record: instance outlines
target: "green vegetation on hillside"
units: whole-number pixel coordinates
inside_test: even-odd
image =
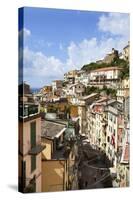
[[[92,63],[84,65],[81,69],[82,70],[84,70],[88,72],[92,70],[99,69],[100,68],[112,66],[109,64],[104,63],[100,64],[93,62]]]
[[[118,59],[114,60],[111,64],[113,66],[117,66],[122,68],[120,75],[120,77],[118,78],[123,79],[124,79],[128,77],[129,77],[129,62],[122,59]]]
[[[87,95],[89,95],[93,93],[100,93],[100,89],[97,87],[91,86],[87,86],[85,93]]]
[[[114,66],[121,67],[122,69],[120,75],[120,79],[123,79],[129,77],[129,62],[122,59],[116,58],[118,59],[114,59],[114,61],[109,64],[105,63],[100,64],[93,62],[89,64],[84,65],[81,69],[82,70],[86,70],[84,71],[91,72],[89,71],[94,70],[105,67],[110,67]]]
[[[117,96],[116,95],[117,90],[116,89],[108,88],[105,86],[101,89],[97,87],[91,86],[93,87],[89,86],[86,88],[86,90],[85,94],[88,95],[89,95],[96,92],[96,93],[100,93],[99,94],[104,92],[107,96],[111,95],[113,97]]]
[[[106,93],[106,95],[112,95],[110,96],[115,97],[117,92],[117,90],[115,89],[109,88],[108,89],[105,85],[103,89],[101,89],[101,93],[102,91]]]

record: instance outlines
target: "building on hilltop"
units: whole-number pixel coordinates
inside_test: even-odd
[[[115,66],[111,67],[107,67],[101,68],[94,70],[93,69],[90,73],[90,80],[89,85],[91,86],[102,87],[104,86],[116,88],[116,86],[119,80],[119,77],[121,69],[122,68]]]
[[[118,50],[116,50],[113,48],[112,47],[112,52],[107,54],[104,58],[97,61],[95,62],[98,64],[106,63],[107,64],[111,64],[115,59],[119,58]]]
[[[127,61],[131,60],[130,59],[130,42],[128,42],[128,46],[127,44],[123,49],[123,59]]]
[[[116,50],[113,48],[112,47],[112,52],[107,54],[104,59],[103,62],[109,64],[115,60],[115,59],[119,58],[118,54],[118,50]]]
[[[130,59],[130,43],[128,40],[128,43],[123,49],[121,53],[120,51],[119,58],[124,60],[126,61],[129,61]]]

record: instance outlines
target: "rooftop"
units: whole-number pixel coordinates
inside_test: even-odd
[[[129,48],[130,46],[130,42],[128,42],[128,43],[123,49]]]
[[[95,102],[97,103],[101,103],[106,102],[110,99],[107,97],[102,97]]]
[[[90,72],[94,72],[107,71],[118,70],[122,69],[121,68],[117,66],[112,66],[114,67],[105,67],[93,70]]]
[[[116,109],[120,111],[124,110],[123,109],[123,104],[120,102],[116,100],[113,101],[113,98],[111,103],[111,99],[109,104],[109,102],[106,103],[110,106],[111,106]]]
[[[59,135],[61,135],[66,129],[65,127],[67,126],[64,124],[62,124],[56,121],[42,120],[41,123],[41,135],[42,137],[46,137],[52,139],[56,138],[54,137],[59,137]]]
[[[115,103],[116,103],[116,99],[110,99],[107,103],[107,105],[111,105]]]
[[[29,153],[31,155],[36,155],[40,153],[41,151],[42,153],[42,150],[46,148],[46,146],[42,146],[40,143],[39,145],[37,145],[30,150]]]
[[[94,97],[98,95],[98,93],[92,93],[92,94],[85,96],[81,97],[80,100],[88,100],[90,98]]]
[[[55,80],[51,82],[58,82],[56,83],[60,82],[63,82],[63,80]]]
[[[73,87],[77,85],[81,85],[85,86],[80,82],[78,83],[72,84],[68,87],[70,88]]]
[[[69,147],[67,150],[67,147],[66,149],[64,145],[62,148],[53,152],[52,159],[56,159],[60,160],[61,159],[62,160],[63,158],[63,160],[67,158],[69,155],[71,149]]]

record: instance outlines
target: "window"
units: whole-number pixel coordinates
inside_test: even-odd
[[[30,125],[30,134],[31,148],[32,148],[36,146],[36,122],[32,122]]]
[[[116,123],[116,117],[114,115],[114,123]]]
[[[33,172],[36,168],[36,156],[31,156],[31,172]]]
[[[107,142],[110,142],[110,137],[108,135],[107,140]]]

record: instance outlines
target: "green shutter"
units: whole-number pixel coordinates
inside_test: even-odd
[[[36,168],[36,156],[31,156],[31,172],[33,172]]]
[[[30,137],[31,141],[31,148],[35,147],[36,145],[36,122],[32,122],[31,125],[30,135],[31,139]]]

